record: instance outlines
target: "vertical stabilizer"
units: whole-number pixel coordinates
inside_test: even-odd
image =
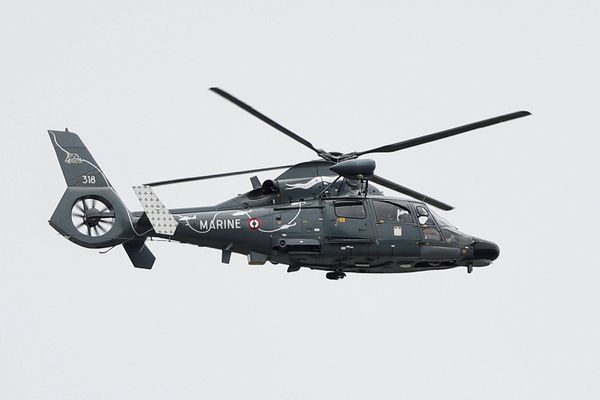
[[[78,135],[68,131],[57,131],[49,130],[48,132],[58,158],[67,186],[72,187],[111,187],[110,183]]]
[[[111,186],[108,180],[88,149],[77,134],[69,131],[60,131],[48,130],[49,136],[68,187],[56,208],[49,222],[52,227],[65,237],[81,246],[92,248],[103,248],[120,244],[137,236],[134,230],[130,214],[125,205]]]

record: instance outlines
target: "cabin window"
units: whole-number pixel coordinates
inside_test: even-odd
[[[349,218],[362,219],[366,218],[366,213],[364,205],[362,201],[354,201],[352,202],[336,202],[334,206],[336,216],[342,218]]]
[[[373,201],[377,222],[379,223],[388,222],[386,221],[412,223],[413,219],[408,209],[398,205],[392,203],[380,201]]]

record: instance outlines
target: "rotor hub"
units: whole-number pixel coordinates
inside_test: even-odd
[[[101,212],[95,208],[92,208],[87,210],[84,215],[83,218],[85,224],[90,227],[93,227],[98,225],[101,219],[102,218],[97,215]]]
[[[104,235],[111,230],[115,222],[115,214],[111,205],[106,200],[95,197],[83,197],[76,201],[72,208],[71,215],[72,222],[75,228],[83,235],[95,237]]]

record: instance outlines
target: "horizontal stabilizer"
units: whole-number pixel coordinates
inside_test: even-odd
[[[145,212],[154,230],[158,234],[162,234],[171,236],[176,230],[178,223],[173,216],[160,200],[151,187],[143,185],[139,186],[133,186],[133,189]]]

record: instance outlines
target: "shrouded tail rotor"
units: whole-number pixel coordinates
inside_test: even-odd
[[[52,227],[69,240],[81,246],[92,248],[103,248],[117,245],[139,237],[134,228],[130,212],[119,197],[101,169],[77,134],[67,131],[49,131],[50,138],[55,150],[66,182],[68,187],[55,210],[49,222]]]
[[[68,187],[55,210],[49,222],[52,227],[67,239],[81,246],[89,248],[104,248],[122,244],[134,267],[149,269],[154,265],[155,257],[145,245],[147,231],[143,232],[137,231],[130,213],[90,153],[77,134],[67,131],[48,131],[66,182]]]
[[[71,217],[73,224],[78,230],[82,234],[93,237],[97,237],[107,234],[113,227],[115,223],[115,214],[112,207],[108,201],[98,199],[94,197],[82,197],[74,204],[71,213]]]

